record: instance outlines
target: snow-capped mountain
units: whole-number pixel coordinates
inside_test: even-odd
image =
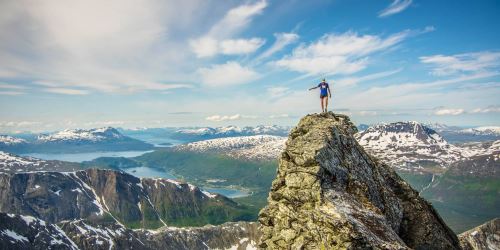
[[[400,122],[385,124],[380,124],[356,134],[356,138],[363,147],[378,157],[386,161],[396,168],[404,170],[419,169],[431,163],[438,166],[445,167],[449,164],[462,158],[462,153],[460,149],[455,146],[448,143],[435,131],[417,122]]]
[[[72,141],[79,141],[96,142],[108,140],[115,140],[122,139],[125,137],[115,129],[111,127],[103,127],[105,128],[83,129],[75,129],[69,130],[69,129],[58,132],[51,134],[47,134],[39,135],[37,139],[38,142],[49,142]]]
[[[180,150],[198,152],[206,152],[221,153],[232,157],[245,159],[258,160],[258,159],[265,160],[269,160],[276,159],[283,149],[287,138],[286,137],[267,135],[256,135],[252,136],[245,136],[221,138],[194,142],[182,145],[176,147],[175,150]]]
[[[483,126],[485,127],[480,127],[464,129],[459,131],[459,132],[464,134],[481,135],[489,135],[500,136],[500,127],[496,126]]]
[[[195,141],[227,137],[245,136],[260,135],[268,135],[283,136],[287,136],[291,128],[282,126],[272,125],[260,125],[253,127],[249,126],[243,127],[234,126],[216,127],[210,127],[183,128],[176,131],[172,136],[174,138],[183,140],[188,141]]]
[[[18,138],[3,135],[0,139],[0,150],[17,154],[30,153],[76,153],[85,152],[108,151],[137,150],[148,150],[153,148],[153,145],[144,142],[121,134],[117,129],[110,127],[104,127],[104,128],[64,130],[50,134],[43,134],[39,135],[32,140],[25,140]]]
[[[431,128],[437,132],[450,143],[454,144],[457,143],[471,142],[486,141],[496,140],[500,139],[500,127],[496,126],[490,126],[471,128],[466,128],[454,126],[449,126],[444,124],[436,123],[431,123],[424,126]]]
[[[19,138],[14,137],[6,135],[0,135],[0,144],[7,145],[16,145],[26,143],[26,140]]]

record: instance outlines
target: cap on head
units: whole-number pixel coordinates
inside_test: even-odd
[[[323,77],[322,82],[326,82],[326,79],[324,78]]]

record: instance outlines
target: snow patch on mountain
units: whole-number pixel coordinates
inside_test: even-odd
[[[276,159],[283,149],[287,138],[286,137],[267,135],[257,135],[253,136],[244,136],[223,138],[213,139],[195,142],[182,145],[176,147],[175,150],[183,151],[204,152],[210,152],[221,153],[232,157],[255,160],[261,159],[262,160],[267,160]]]
[[[483,142],[475,142],[465,143],[459,146],[461,147],[464,158],[465,157],[471,157],[476,156],[489,155],[496,154],[496,155],[500,154],[500,140],[495,140],[497,141]]]

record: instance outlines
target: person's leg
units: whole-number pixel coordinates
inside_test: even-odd
[[[327,110],[328,108],[328,97],[323,98],[325,99],[325,112],[329,111]]]
[[[324,97],[320,97],[321,107],[322,108],[322,112],[324,112],[324,106],[323,101]]]

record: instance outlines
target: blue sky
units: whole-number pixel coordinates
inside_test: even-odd
[[[0,1],[0,131],[47,131],[65,128],[111,126],[121,127],[206,126],[273,124],[292,125],[304,114],[320,111],[318,92],[306,90],[325,76],[333,87],[333,111],[349,114],[357,123],[369,123],[411,120],[467,126],[500,125],[500,31],[500,1],[448,1],[396,0],[360,1],[356,0],[322,1],[153,1],[114,0],[110,1],[24,1]]]

